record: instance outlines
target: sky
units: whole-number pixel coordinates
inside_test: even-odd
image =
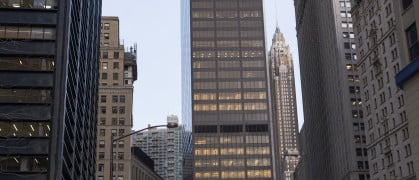
[[[137,55],[138,73],[138,80],[134,83],[133,130],[141,129],[145,127],[149,124],[154,125],[166,124],[167,115],[177,115],[181,122],[181,60],[180,27],[181,23],[180,12],[180,0],[102,0],[102,16],[118,16],[120,21],[120,38],[126,49],[136,43],[138,47]],[[297,104],[299,123],[300,129],[303,122],[303,115],[298,57],[298,49],[295,28],[295,16],[293,0],[264,0],[264,6],[266,42],[266,47],[270,48],[272,39],[276,26],[278,25],[285,37],[286,41],[289,45],[293,54],[297,95]]]

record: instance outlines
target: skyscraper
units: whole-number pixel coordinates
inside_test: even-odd
[[[182,133],[182,126],[176,128],[164,129],[150,129],[145,132],[141,132],[133,136],[133,146],[139,147],[143,151],[154,161],[154,168],[157,174],[161,176],[164,180],[183,180],[183,168],[184,164],[183,153],[183,147],[181,143]],[[167,122],[176,122],[178,125],[178,117],[175,115],[171,115],[167,117]]]
[[[271,71],[271,81],[273,112],[274,121],[276,121],[277,142],[276,144],[280,154],[279,158],[281,158],[280,167],[280,178],[286,180],[291,180],[296,166],[297,166],[299,157],[297,136],[298,134],[298,123],[296,101],[296,97],[293,60],[289,46],[286,44],[285,39],[278,26],[272,39],[272,44],[269,53],[269,62]]]
[[[356,69],[358,61],[355,50],[356,49],[351,16],[352,3],[348,0],[295,0],[297,34],[299,49],[300,66],[304,113],[304,137],[304,145],[302,157],[302,161],[305,172],[301,172],[306,178],[327,180],[356,179],[368,179],[369,175],[368,170],[370,166],[367,156],[364,116],[361,105],[360,78]]]
[[[368,153],[370,168],[371,179],[416,179],[415,168],[414,163],[415,159],[412,155],[412,151],[410,134],[416,131],[416,128],[410,129],[410,123],[415,123],[416,119],[409,119],[406,112],[409,108],[413,108],[416,112],[418,106],[413,103],[406,104],[408,98],[415,98],[405,96],[405,92],[398,87],[396,83],[396,76],[403,67],[403,65],[412,60],[417,54],[417,46],[413,43],[409,45],[407,39],[414,41],[417,36],[416,26],[413,19],[409,19],[415,17],[409,9],[414,7],[412,1],[377,1],[373,3],[366,1],[354,1],[353,13],[356,42],[358,46],[359,68],[360,78],[362,82],[361,88],[366,127],[367,131]],[[406,15],[402,20],[402,14]],[[418,94],[416,90],[414,94]]]
[[[109,179],[111,163],[111,146],[113,146],[113,177],[118,180],[131,179],[132,156],[131,151],[131,139],[128,137],[113,143],[111,141],[111,136],[118,137],[131,132],[132,122],[133,93],[134,89],[133,84],[137,78],[136,47],[132,47],[126,51],[124,45],[120,45],[119,32],[119,17],[102,17],[101,29],[100,68],[98,115],[98,125],[97,162],[96,175],[99,180],[105,179]]]
[[[262,0],[184,0],[182,4],[183,10],[183,33],[188,33],[183,35],[183,86],[185,94],[183,103],[190,111],[185,119],[192,122],[194,179],[217,179],[221,178],[244,179],[277,179],[276,172],[276,159],[274,149],[274,127],[271,115],[270,95],[265,48],[263,5]]]
[[[0,179],[20,180],[27,179],[39,180],[74,179],[94,179],[95,167],[96,123],[98,64],[101,6],[101,0],[82,1],[78,0],[38,0],[36,1],[0,1],[0,128]]]

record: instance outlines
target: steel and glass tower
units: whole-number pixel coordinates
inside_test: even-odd
[[[273,124],[271,116],[268,74],[265,47],[263,0],[184,0],[183,5],[183,11],[188,13],[183,14],[184,41],[183,46],[183,85],[185,94],[183,103],[190,106],[190,118],[193,133],[193,153],[194,179],[223,179],[227,178],[240,179],[276,179],[274,147]]]
[[[39,180],[74,179],[94,179],[95,167],[96,127],[96,112],[97,106],[99,51],[101,4],[101,0],[11,0],[7,1],[1,0],[0,5],[0,171],[0,179],[16,180],[25,179]]]

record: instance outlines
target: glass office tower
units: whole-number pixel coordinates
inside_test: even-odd
[[[0,7],[0,174],[0,179],[15,180],[29,179],[34,180],[47,180],[94,179],[95,165],[96,130],[96,114],[97,104],[100,24],[101,8],[101,0],[0,0]]]
[[[272,127],[270,104],[269,86],[265,48],[263,5],[262,0],[186,0],[182,2],[183,10],[183,59],[183,70],[184,104],[191,105],[189,109],[191,113],[189,119],[192,123],[194,179],[275,179],[275,164],[272,144],[274,143]]]

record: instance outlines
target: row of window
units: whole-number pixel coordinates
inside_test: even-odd
[[[221,159],[220,161],[215,159],[196,159],[194,163],[194,166],[197,167],[217,167],[220,165],[223,167],[236,167],[245,166],[245,161],[244,159],[240,159],[237,158],[233,159]],[[246,163],[246,165],[251,167],[264,166],[270,166],[271,164],[270,159],[268,158],[247,158]]]
[[[218,100],[241,100],[243,94],[243,99],[266,99],[266,92],[242,92],[244,93],[238,92],[219,92],[218,95]],[[193,96],[193,100],[197,101],[202,100],[216,100],[217,98],[217,94],[215,93],[194,93]]]
[[[231,0],[227,1],[215,1],[215,8],[219,9],[222,8],[238,8],[242,9],[251,8],[262,8],[262,3],[259,1],[244,1]],[[194,8],[213,8],[214,6],[213,2],[211,0],[210,2],[206,1],[192,1],[191,3],[191,7]]]
[[[106,106],[101,106],[100,108],[100,112],[103,114],[106,114],[107,113],[106,108]],[[118,114],[118,107],[116,106],[112,106],[112,114]],[[119,114],[125,114],[125,106],[120,106],[119,109]]]
[[[0,103],[13,103],[34,104],[51,104],[52,102],[52,93],[50,89],[0,89]]]
[[[106,103],[107,101],[107,96],[105,95],[101,95],[100,98],[100,102],[102,103]],[[113,95],[111,96],[112,102],[113,103],[117,103],[118,101],[118,97],[117,95]],[[125,95],[120,95],[119,98],[119,102],[121,103],[125,103]]]
[[[194,40],[196,41],[192,41],[192,47],[195,48],[206,48],[225,47],[264,47],[263,41],[261,40],[241,40],[243,41],[235,40],[220,40],[216,41],[210,40],[203,41],[205,40]]]
[[[117,130],[116,129],[112,129],[111,131],[111,135],[115,137],[117,136],[121,136],[125,135],[125,129],[119,129],[117,134]],[[104,129],[99,129],[99,136],[105,136],[106,132],[106,130]]]
[[[47,156],[0,156],[0,163],[1,171],[2,173],[9,172],[47,172],[49,167],[48,158]]]
[[[265,57],[264,50],[244,50],[240,51],[193,51],[192,53],[192,57],[195,58],[258,58]]]
[[[218,132],[218,127],[215,125],[196,125],[195,127],[194,125],[195,133],[214,133]],[[255,124],[253,125],[245,125],[245,131],[248,132],[268,132],[268,125],[266,124]]]
[[[263,21],[255,21],[249,20],[243,21],[231,20],[219,19],[214,21],[212,20],[204,20],[200,21],[196,20],[193,20],[192,24],[192,28],[197,29],[203,29],[216,28],[214,27],[221,28],[238,28],[240,23],[240,27],[242,28],[261,27],[263,26]]]
[[[235,89],[235,90],[243,88],[243,89],[259,89],[266,88],[266,84],[265,81],[246,81],[242,83],[240,82],[242,81],[233,81],[229,82],[193,82],[193,88],[194,90],[203,89],[209,89],[207,90],[216,89]],[[217,86],[218,83],[218,88]],[[243,83],[243,87],[242,86]]]
[[[0,70],[7,70],[28,71],[53,71],[55,67],[55,62],[54,58],[44,57],[0,57]]]
[[[237,61],[233,60],[223,61],[220,60],[216,61],[211,60],[207,61],[195,61],[191,64],[193,64],[193,69],[210,68],[216,68],[216,63],[218,67],[219,68],[262,68],[266,65],[264,61]]]
[[[236,30],[226,30],[208,31],[209,30],[203,31],[205,30],[200,31],[194,30],[196,31],[192,32],[192,37],[195,38],[213,38],[217,37],[218,39],[223,38],[263,38],[264,36],[264,32],[260,30],[243,30],[239,31],[238,29]],[[238,47],[240,46],[236,46],[234,47]]]
[[[209,136],[211,137],[195,137],[194,142],[195,145],[201,145],[216,144],[220,143],[221,144],[237,144],[244,143],[244,138],[243,136],[224,136],[217,138],[219,137],[213,137]],[[263,135],[247,135],[249,136],[245,136],[246,141],[245,142],[248,144],[257,143],[255,144],[269,143],[269,136]]]
[[[99,125],[108,125],[106,124],[115,125],[125,125],[125,118],[113,118],[111,119],[111,123],[106,123],[106,118],[100,118],[98,124]]]
[[[264,71],[218,71],[217,76],[215,71],[199,71],[197,72],[193,72],[193,79],[217,79],[215,78],[224,79],[228,79],[247,78],[265,78],[266,74],[266,72]]]
[[[103,51],[102,54],[102,58],[104,59],[108,59],[109,57],[109,52],[105,51]],[[118,54],[121,54],[117,51],[113,52],[113,59],[119,59],[120,55]]]
[[[119,73],[112,73],[112,79],[115,80],[119,80]],[[103,80],[107,80],[108,78],[108,73],[102,73],[101,76],[102,81]]]
[[[270,154],[270,150],[269,147],[246,147],[246,154],[244,148],[199,148],[195,148],[194,153],[195,156],[203,156],[222,155],[245,155],[243,154],[250,155],[268,155]]]
[[[46,27],[26,26],[0,25],[0,38],[11,39],[22,39],[43,40],[55,40],[56,36],[56,31],[55,27]]]
[[[9,122],[1,121],[0,124],[0,137],[48,137],[50,132],[50,127],[49,122]]]
[[[38,9],[57,9],[57,0],[0,0],[0,8],[10,7],[13,8],[19,8]]]
[[[224,179],[242,179],[246,178],[245,173],[244,171],[221,171],[221,178]],[[271,170],[248,170],[247,173],[247,178],[271,178]],[[195,172],[194,177],[196,179],[219,178],[220,178],[220,173],[217,171],[197,171],[199,172]]]
[[[124,148],[124,141],[122,140],[120,141],[117,143],[118,142],[113,142],[112,146],[115,148],[115,147]],[[100,140],[98,146],[100,148],[105,148],[105,142],[104,140]],[[122,156],[119,156],[120,153],[118,153],[118,159],[123,159],[124,155],[123,157],[123,153],[122,151]],[[115,153],[114,155],[116,155]]]
[[[259,18],[263,16],[262,12],[258,10],[243,10],[238,13],[238,11],[236,10],[230,10],[216,11],[214,15],[214,11],[210,10],[211,11],[205,10],[201,11],[195,11],[191,13],[193,19],[202,18],[208,19],[219,18],[225,18],[229,19],[236,18]]]
[[[223,103],[219,103],[217,109],[217,104],[194,104],[193,109],[193,111],[218,111],[216,110],[223,111],[229,111],[252,110],[256,111],[261,110],[267,110],[267,104],[265,103]]]

